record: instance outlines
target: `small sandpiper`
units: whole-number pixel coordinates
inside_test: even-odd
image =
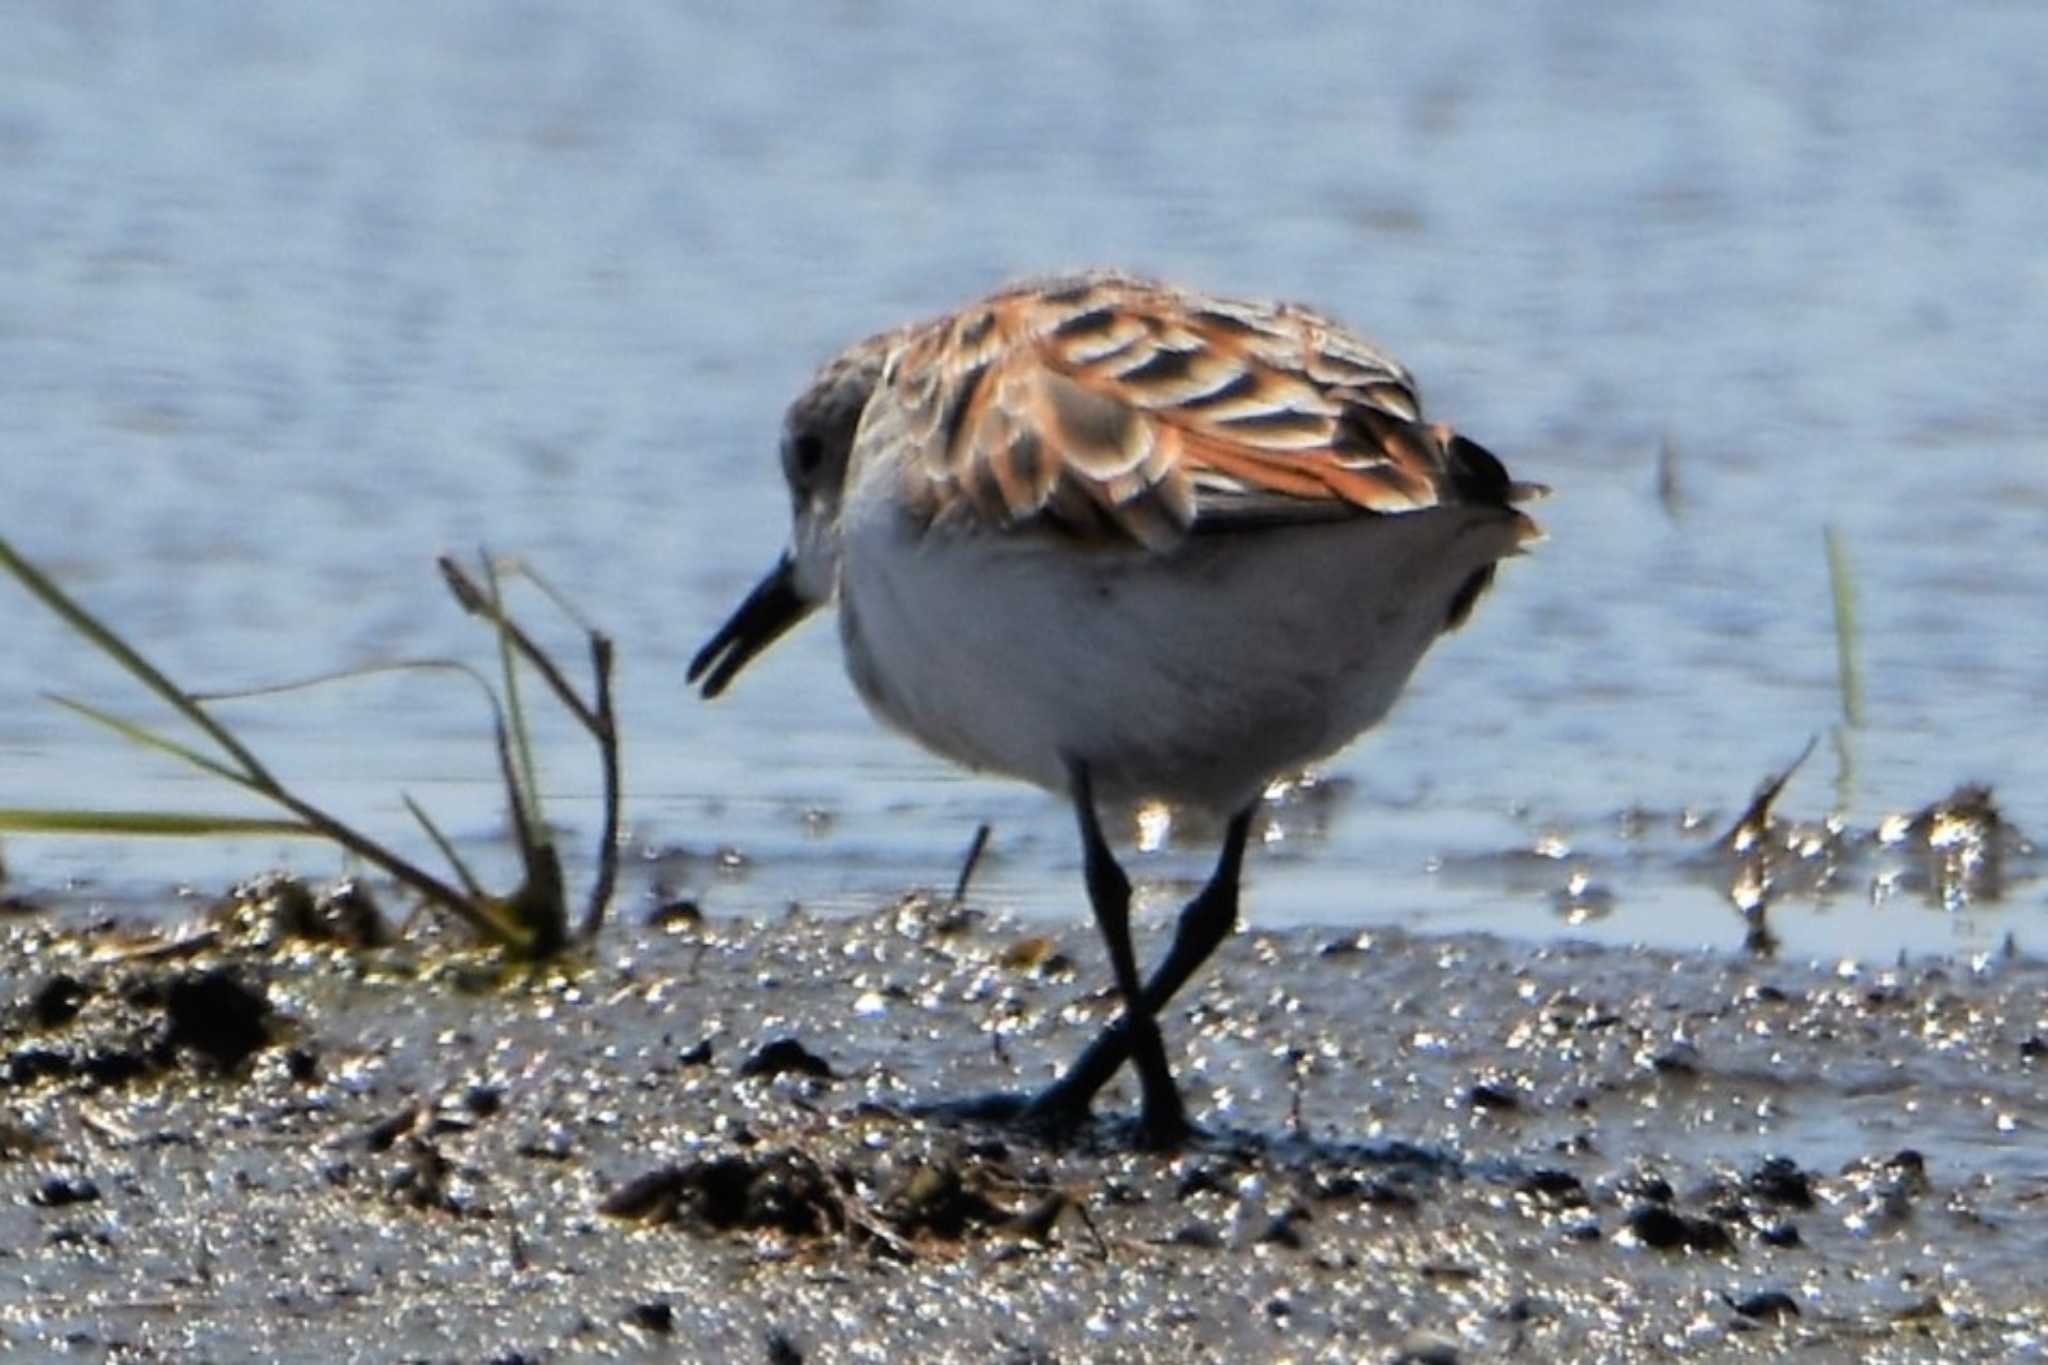
[[[791,546],[690,664],[707,699],[810,611],[837,598],[846,669],[873,713],[948,759],[1024,779],[1071,799],[1078,818],[1088,892],[1125,1009],[1055,1082],[1012,1108],[1041,1130],[1071,1130],[1125,1059],[1134,1059],[1142,1088],[1141,1143],[1172,1148],[1191,1134],[1156,1017],[1236,924],[1241,862],[1256,805],[1271,780],[1332,754],[1382,718],[1431,642],[1466,619],[1503,560],[1541,537],[1517,505],[1544,490],[1512,480],[1492,453],[1443,425],[1425,423],[1414,380],[1390,354],[1302,305],[1242,301],[1105,271],[1014,285],[956,312],[872,336],[832,358],[786,412],[779,459],[794,502]],[[1184,910],[1165,958],[1141,981],[1129,930],[1130,885],[1101,831],[1097,805],[1151,798],[1204,809],[1228,822],[1213,876]]]

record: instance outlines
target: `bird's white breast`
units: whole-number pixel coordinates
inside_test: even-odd
[[[920,527],[895,503],[886,479],[866,479],[851,487],[841,517],[840,627],[850,675],[875,713],[945,757],[1064,791],[1069,758],[1086,760],[1106,801],[1153,796],[1227,813],[1247,805],[1271,778],[1334,752],[1380,719],[1445,621],[1453,596],[1473,573],[1510,550],[1515,536],[1503,511],[1460,507],[1241,532],[1193,535],[1171,552],[1083,545],[1047,532]]]

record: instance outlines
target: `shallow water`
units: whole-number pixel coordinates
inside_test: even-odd
[[[780,648],[713,709],[683,692],[684,661],[778,548],[786,507],[771,460],[780,407],[823,355],[886,322],[952,305],[1014,274],[1104,260],[1217,288],[1306,297],[1389,341],[1421,374],[1435,409],[1561,493],[1540,514],[1553,536],[1432,659],[1386,729],[1329,765],[1337,798],[1286,822],[1252,867],[1251,912],[1261,924],[1370,922],[1733,947],[1746,930],[1698,858],[1762,780],[1842,715],[1822,527],[1837,526],[1855,566],[1866,715],[1842,762],[1825,742],[1782,804],[1810,820],[1839,807],[1855,831],[1981,779],[2020,830],[2048,829],[2037,718],[2048,699],[2047,568],[2038,552],[2048,490],[2039,318],[2048,312],[2048,95],[2037,78],[2048,13],[2011,4],[1863,7],[1745,5],[1575,14],[1328,5],[1262,29],[1129,7],[903,14],[873,7],[470,5],[275,11],[239,6],[11,5],[0,69],[0,529],[193,685],[245,685],[369,659],[487,649],[439,594],[430,555],[483,543],[533,560],[618,636],[632,834],[647,878],[719,909],[870,906],[908,882],[946,882],[977,821],[997,831],[978,897],[1027,914],[1076,915],[1078,860],[1065,811],[1038,792],[955,774],[865,718],[819,625]],[[403,787],[488,855],[503,843],[480,708],[444,680],[387,680],[238,709],[263,755],[343,811],[399,831]],[[234,808],[231,796],[34,702],[46,687],[125,707],[135,690],[11,589],[0,601],[0,803]],[[2002,901],[1892,894],[1871,862],[1771,919],[1787,953],[1879,957],[2037,938],[2042,887],[2023,858]],[[316,848],[10,840],[11,891],[86,880],[66,909],[187,880],[205,889],[278,859],[320,875],[337,865]],[[548,742],[554,818],[587,833],[596,782],[575,739]],[[1199,877],[1200,845],[1136,856],[1142,878]],[[1658,452],[1668,443],[1676,494],[1659,497]]]

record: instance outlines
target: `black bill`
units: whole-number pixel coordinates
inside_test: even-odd
[[[786,553],[693,658],[686,677],[693,685],[703,676],[702,695],[707,699],[718,697],[745,665],[765,650],[810,612],[812,605],[797,592],[793,559]]]

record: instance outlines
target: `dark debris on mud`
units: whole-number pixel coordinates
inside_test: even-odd
[[[668,918],[583,960],[521,967],[341,925],[275,884],[167,940],[19,925],[7,934],[0,1106],[0,1345],[90,1358],[192,1349],[203,1355],[568,1360],[673,1339],[705,1358],[1617,1360],[1844,1350],[1872,1359],[1991,1354],[2048,1329],[2048,1315],[2017,1273],[2048,1249],[2048,1168],[2019,1137],[2047,1123],[2048,971],[2023,959],[1878,970],[1390,934],[1241,934],[1168,1024],[1206,1136],[1176,1155],[1132,1151],[1125,1090],[1070,1144],[916,1116],[926,1100],[1037,1085],[1111,1016],[1082,927],[1054,936],[912,900],[862,920]]]
[[[76,1078],[98,1086],[111,1086],[185,1067],[232,1073],[274,1039],[269,1002],[263,993],[246,985],[233,967],[218,966],[202,970],[137,967],[92,974],[90,982],[64,970],[45,976],[14,1009],[10,1037],[20,1040],[0,1056],[0,1091],[42,1080]]]

